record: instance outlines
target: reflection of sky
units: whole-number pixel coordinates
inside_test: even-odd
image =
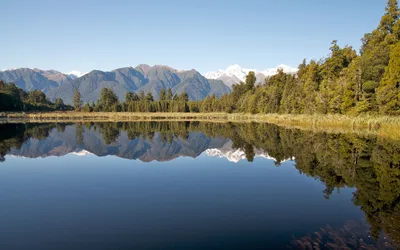
[[[290,160],[275,168],[272,160],[256,158],[252,164],[244,160],[234,164],[223,158],[211,157],[203,154],[196,158],[183,157],[170,161],[145,163],[138,160],[128,160],[112,156],[100,157],[89,155],[82,157],[70,154],[63,157],[52,157],[32,159],[9,157],[0,166],[0,246],[4,249],[127,249],[148,246],[152,249],[200,249],[216,247],[230,249],[256,248],[263,246],[285,247],[293,235],[301,235],[315,231],[327,224],[340,227],[348,220],[362,218],[362,212],[351,203],[353,188],[341,189],[340,193],[334,192],[328,201],[323,198],[324,185],[317,180],[300,174]],[[29,242],[29,248],[23,248]]]

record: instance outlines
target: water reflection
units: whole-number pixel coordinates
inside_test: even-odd
[[[272,159],[277,166],[288,160],[295,160],[295,166],[299,173],[320,180],[325,186],[322,196],[329,199],[335,189],[350,187],[356,188],[352,201],[354,205],[359,206],[365,214],[367,224],[348,223],[341,228],[334,229],[327,227],[307,236],[299,235],[290,246],[294,248],[317,249],[316,242],[320,248],[373,248],[395,248],[400,239],[400,141],[374,136],[359,136],[352,134],[337,134],[315,133],[299,130],[292,130],[267,124],[249,123],[244,124],[226,123],[181,122],[136,122],[130,123],[28,124],[0,124],[0,158],[2,162],[9,156],[19,156],[32,158],[52,156],[61,156],[72,153],[80,155],[91,154],[99,156],[113,155],[128,159],[138,159],[144,162],[167,161],[186,156],[195,158],[203,154],[210,156],[222,157],[232,162],[237,162],[243,159],[252,162],[257,157]],[[369,237],[378,241],[369,242]]]
[[[291,244],[287,247],[290,249],[358,249],[366,249],[370,250],[381,249],[397,249],[396,243],[391,239],[386,237],[383,232],[377,239],[374,239],[370,236],[369,227],[365,221],[347,221],[343,227],[334,229],[328,225],[313,233],[293,240]]]

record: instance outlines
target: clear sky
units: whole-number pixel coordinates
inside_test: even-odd
[[[0,0],[0,69],[24,67],[59,70],[63,72],[74,70],[85,72],[95,69],[107,70],[144,63],[151,65],[158,64],[168,65],[178,69],[190,69],[194,68],[203,73],[227,67],[232,64],[238,64],[247,68],[264,69],[283,64],[296,66],[304,59],[318,59],[327,55],[330,42],[336,38],[341,46],[348,44],[358,49],[364,33],[369,32],[377,26],[384,11],[386,0],[266,0],[259,1],[187,0],[140,0],[121,1],[85,0],[43,1]]]

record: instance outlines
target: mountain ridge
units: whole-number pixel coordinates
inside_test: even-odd
[[[187,93],[190,100],[200,100],[209,95],[216,95],[217,97],[231,92],[230,88],[221,81],[211,80],[206,78],[196,70],[178,70],[165,65],[159,65],[151,66],[144,64],[140,64],[134,68],[130,66],[116,69],[109,71],[93,70],[84,74],[77,71],[72,71],[66,74],[55,70],[46,70],[25,68],[13,69],[8,69],[0,72],[0,80],[7,82],[13,82],[19,87],[26,91],[37,90],[41,90],[52,100],[58,98],[62,98],[66,104],[72,104],[73,94],[74,89],[77,88],[81,94],[81,98],[83,102],[95,102],[99,99],[102,88],[111,88],[117,95],[121,101],[124,101],[126,92],[151,92],[155,99],[158,99],[161,89],[166,89],[170,88],[174,94]]]
[[[29,138],[19,147],[13,147],[7,153],[8,156],[30,158],[43,158],[51,156],[62,156],[70,154],[79,156],[92,155],[102,157],[111,155],[121,158],[132,160],[139,160],[143,162],[150,162],[154,161],[163,162],[172,160],[181,157],[189,157],[196,158],[208,149],[221,147],[228,142],[228,139],[220,137],[209,137],[200,132],[190,132],[186,138],[182,138],[178,136],[173,136],[170,142],[164,141],[163,137],[160,132],[155,132],[151,138],[147,138],[142,136],[131,138],[126,131],[122,131],[112,140],[108,141],[104,136],[100,128],[85,128],[77,131],[77,125],[68,125],[61,131],[55,128],[50,130],[46,138],[39,139],[35,138]],[[82,141],[78,141],[77,132],[81,133],[82,137]]]
[[[74,88],[76,88],[80,91],[83,102],[95,102],[99,99],[102,88],[111,88],[122,102],[127,92],[150,92],[158,100],[161,89],[171,89],[173,94],[187,93],[190,100],[200,100],[210,95],[220,96],[231,92],[232,85],[244,81],[247,74],[251,71],[256,72],[257,83],[263,82],[265,78],[276,74],[277,70],[281,68],[287,73],[295,74],[298,69],[282,64],[276,67],[260,71],[253,69],[242,68],[239,64],[230,65],[226,70],[219,70],[202,74],[194,69],[188,70],[178,70],[166,65],[156,65],[152,66],[145,64],[140,64],[135,67],[130,66],[118,68],[110,71],[95,70],[85,73],[74,71],[63,73],[54,69],[44,70],[36,68],[26,68],[6,69],[0,72],[0,80],[7,82],[13,82],[19,87],[26,91],[37,90],[41,90],[53,101],[57,98],[62,98],[66,104],[72,104]]]

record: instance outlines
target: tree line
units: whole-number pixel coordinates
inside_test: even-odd
[[[255,86],[255,76],[253,71],[248,74],[245,82],[233,86],[233,92],[227,96],[221,98],[216,101],[222,104],[217,107],[224,107],[227,112],[269,113],[310,114],[319,113],[323,114],[332,113],[346,114],[377,113],[388,115],[400,115],[400,14],[397,0],[389,0],[378,27],[370,33],[364,35],[361,48],[358,54],[351,46],[340,47],[336,40],[332,42],[329,55],[325,58],[318,61],[314,60],[304,61],[298,66],[298,71],[296,75],[285,74],[281,69],[275,75],[265,80],[263,84]],[[214,111],[223,111],[216,109],[212,106]]]
[[[327,57],[320,60],[303,61],[299,66],[297,74],[288,74],[279,69],[276,75],[269,77],[262,83],[256,84],[256,77],[254,72],[249,72],[244,82],[234,84],[231,93],[220,97],[210,96],[200,101],[189,101],[186,93],[173,96],[171,90],[160,90],[160,100],[155,101],[151,94],[142,92],[138,95],[134,93],[127,93],[124,103],[119,103],[118,99],[111,89],[104,89],[97,105],[84,104],[83,111],[114,111],[137,112],[222,112],[269,113],[302,114],[328,113],[343,114],[377,113],[387,115],[400,115],[400,13],[397,0],[388,0],[385,12],[377,28],[370,33],[364,35],[359,54],[350,46],[340,47],[335,39],[331,44],[330,53]],[[75,103],[76,110],[80,108],[79,101]]]
[[[173,94],[171,89],[161,89],[159,93],[160,98],[156,101],[152,94],[143,92],[136,93],[128,92],[125,97],[125,101],[121,102],[111,88],[104,88],[98,101],[82,104],[80,92],[75,88],[73,100],[73,106],[76,111],[94,112],[203,112],[271,113],[298,114],[326,114],[330,113],[355,115],[367,113],[389,115],[400,115],[400,13],[397,0],[388,0],[385,12],[377,28],[370,33],[365,34],[362,39],[362,45],[358,53],[350,46],[340,47],[335,39],[332,43],[329,55],[325,58],[318,60],[303,61],[298,67],[298,74],[288,74],[279,69],[276,75],[266,78],[263,83],[256,83],[256,77],[254,72],[249,72],[244,82],[233,85],[232,92],[218,98],[214,95],[199,101],[190,101],[187,93]],[[0,110],[50,110],[69,109],[70,107],[64,104],[62,99],[58,99],[52,104],[45,96],[43,92],[37,90],[26,93],[12,84],[0,83]]]
[[[188,94],[185,92],[173,95],[171,89],[166,90],[162,88],[159,94],[159,100],[155,100],[151,92],[146,93],[142,90],[139,94],[132,92],[128,92],[126,93],[124,102],[120,102],[119,98],[111,88],[103,88],[101,92],[100,97],[96,102],[86,103],[82,106],[81,96],[79,91],[75,88],[74,93],[74,99],[73,97],[74,108],[76,111],[91,112],[190,112],[190,103]]]
[[[43,111],[66,110],[72,110],[72,106],[66,105],[61,98],[57,98],[54,103],[49,100],[43,92],[39,90],[25,91],[17,86],[13,83],[6,84],[4,81],[0,80],[0,111]]]

